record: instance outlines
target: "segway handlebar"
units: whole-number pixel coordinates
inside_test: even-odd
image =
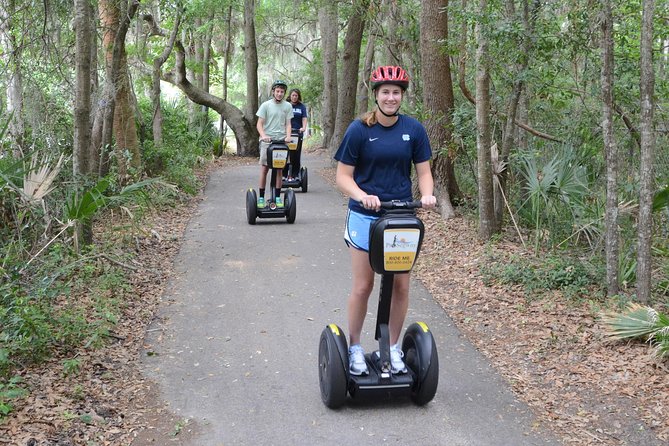
[[[391,200],[393,201],[381,201],[381,208],[390,210],[391,209],[414,209],[422,207],[422,202],[417,200],[412,201]]]

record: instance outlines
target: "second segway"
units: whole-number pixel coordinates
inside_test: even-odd
[[[369,372],[365,377],[349,374],[348,348],[345,333],[335,324],[326,325],[321,334],[319,348],[319,380],[322,400],[327,407],[336,408],[345,404],[348,393],[353,398],[388,396],[398,394],[408,394],[414,403],[422,406],[432,400],[437,391],[439,370],[437,348],[432,334],[425,322],[415,322],[408,327],[402,340],[402,349],[408,373],[404,374],[391,374],[390,353],[389,318],[394,274],[410,272],[417,259],[423,239],[424,225],[415,214],[415,208],[420,207],[420,202],[391,201],[381,204],[388,211],[371,225],[369,241],[369,258],[372,269],[381,276],[380,292],[375,337],[379,345],[379,350],[365,356]]]
[[[251,188],[247,190],[246,197],[246,206],[247,220],[249,224],[254,225],[257,218],[281,218],[285,217],[288,223],[294,223],[296,216],[296,205],[295,194],[292,189],[288,189],[284,192],[283,203],[283,208],[276,205],[277,192],[276,183],[277,175],[281,175],[281,173],[286,164],[288,155],[288,147],[284,140],[271,141],[267,149],[267,155],[268,165],[271,171],[270,182],[270,197],[266,206],[262,207],[258,207],[257,202],[258,197],[256,191]]]
[[[303,140],[303,134],[294,132],[290,135],[292,140],[288,145],[290,152],[289,156],[295,158],[300,161],[300,166],[299,171],[293,163],[284,168],[282,181],[282,187],[289,187],[300,190],[305,194],[308,190],[308,172],[307,168],[301,165],[301,152]]]

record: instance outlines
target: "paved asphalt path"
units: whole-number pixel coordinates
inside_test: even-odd
[[[342,409],[330,410],[321,402],[318,378],[318,348],[321,331],[331,321],[346,330],[345,302],[350,288],[350,260],[342,236],[347,201],[317,174],[330,160],[320,155],[304,155],[303,164],[309,168],[309,193],[296,193],[297,217],[294,224],[287,224],[284,219],[259,219],[254,227],[246,222],[245,190],[257,187],[258,165],[229,168],[212,173],[205,191],[206,197],[188,225],[181,250],[176,259],[175,274],[167,288],[158,320],[146,336],[154,355],[143,355],[142,361],[146,376],[159,384],[161,396],[179,418],[188,418],[198,425],[199,434],[192,445],[407,445],[492,446],[559,445],[549,434],[537,432],[529,408],[515,399],[505,382],[493,371],[487,362],[457,330],[451,320],[418,281],[412,281],[411,300],[407,322],[422,320],[428,324],[436,338],[440,365],[439,387],[435,398],[423,408],[413,405],[408,398],[367,404],[350,401]],[[375,288],[363,334],[363,345],[367,351],[373,351],[377,292]]]

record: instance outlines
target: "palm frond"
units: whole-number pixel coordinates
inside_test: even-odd
[[[658,312],[652,308],[633,303],[628,306],[626,310],[620,313],[606,313],[602,315],[601,320],[607,327],[606,335],[619,339],[625,339],[646,337],[650,336],[667,325],[662,325],[663,318],[661,318]]]
[[[30,165],[24,178],[22,196],[29,204],[33,204],[41,202],[45,196],[49,194],[54,189],[53,182],[61,169],[64,157],[62,153],[55,165],[51,166],[51,159],[48,155],[40,162],[38,162],[38,157],[34,156],[31,161]]]

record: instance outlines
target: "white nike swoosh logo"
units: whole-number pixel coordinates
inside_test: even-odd
[[[379,137],[375,138],[369,138],[369,141],[372,142],[380,138],[377,138]]]

